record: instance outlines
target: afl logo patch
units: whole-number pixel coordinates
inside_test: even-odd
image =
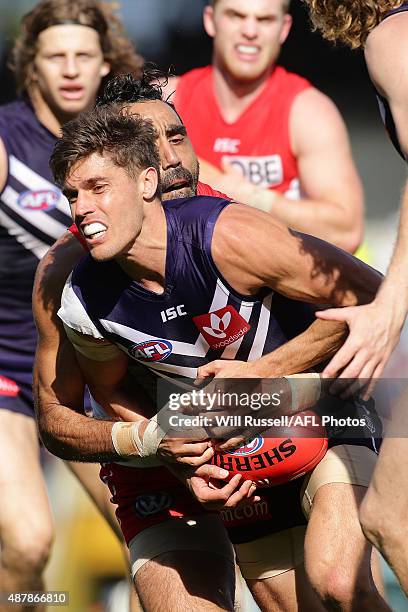
[[[251,440],[245,445],[239,448],[235,451],[231,452],[231,455],[238,456],[244,456],[251,455],[257,452],[262,448],[264,440],[261,436],[257,436],[257,437]]]
[[[20,207],[28,210],[39,211],[47,211],[55,208],[60,198],[60,192],[55,189],[51,189],[47,190],[27,191],[20,193],[17,202]]]
[[[152,362],[163,361],[172,353],[172,345],[169,341],[163,340],[149,340],[135,345],[129,349],[131,356],[142,361]]]

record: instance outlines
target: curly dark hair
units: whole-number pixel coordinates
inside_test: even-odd
[[[151,121],[136,114],[124,114],[120,112],[122,105],[111,104],[82,113],[76,118],[66,123],[62,128],[62,137],[57,140],[53,153],[50,159],[50,165],[56,184],[63,188],[67,177],[75,164],[95,153],[109,156],[116,165],[126,170],[129,175],[134,178],[140,170],[149,167],[154,167],[160,177],[160,158],[157,143],[157,133]]]
[[[118,74],[131,73],[138,77],[143,65],[143,59],[136,51],[132,43],[125,35],[122,23],[116,13],[117,5],[90,0],[43,0],[22,18],[21,25],[21,31],[15,42],[11,55],[9,66],[15,73],[17,88],[20,93],[28,88],[30,84],[33,64],[37,50],[37,39],[40,33],[49,27],[66,23],[76,23],[93,28],[97,31],[105,61],[111,65],[111,74]]]
[[[145,100],[163,100],[163,93],[162,88],[167,82],[167,74],[161,71],[151,64],[145,64],[141,74],[137,79],[133,74],[119,75],[108,79],[101,94],[98,98],[96,104],[100,106],[118,102],[133,103]]]
[[[369,33],[380,23],[386,12],[402,5],[404,0],[303,0],[309,7],[310,15],[314,28],[322,33],[323,37],[332,42],[339,41],[354,49],[364,46]]]
[[[159,70],[153,63],[146,63],[139,78],[135,78],[132,74],[121,75],[108,79],[96,103],[98,107],[112,104],[113,103],[131,104],[140,102],[156,100],[162,101],[169,105],[179,118],[182,124],[183,122],[172,102],[163,99],[163,88],[167,83],[169,74]]]

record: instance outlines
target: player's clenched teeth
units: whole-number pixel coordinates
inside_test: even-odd
[[[242,44],[237,46],[237,49],[239,53],[250,55],[254,55],[259,52],[259,47],[251,45],[246,45]]]
[[[94,238],[100,235],[107,230],[106,226],[99,222],[94,222],[83,226],[82,230],[86,238]]]

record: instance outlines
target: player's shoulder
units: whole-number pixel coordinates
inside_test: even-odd
[[[274,228],[279,228],[284,226],[268,213],[253,208],[245,204],[234,202],[232,206],[224,207],[216,221],[216,231],[215,233],[222,244],[233,243],[240,243],[255,240],[258,234],[266,232],[273,232]]]
[[[67,232],[57,240],[40,261],[37,268],[34,286],[34,297],[52,293],[61,295],[62,288],[76,263],[84,256],[84,249],[71,233]]]
[[[221,212],[231,201],[227,199],[209,196],[195,196],[190,198],[186,198],[168,201],[163,203],[165,209],[168,222],[172,228],[173,234],[178,236],[178,241],[187,244],[193,244],[203,249],[208,236],[212,234],[212,230]]]
[[[227,232],[229,227],[236,229],[234,224],[245,224],[252,225],[253,218],[258,216],[259,211],[245,204],[242,204],[234,201],[232,206],[226,207],[223,211],[223,215],[220,215],[216,225]]]
[[[271,252],[275,252],[276,246],[284,244],[288,231],[287,226],[275,219],[268,213],[254,209],[244,204],[234,203],[234,205],[225,208],[219,216],[215,224],[211,244],[211,250],[214,260],[228,262],[237,269],[248,270],[248,265],[252,266],[255,253],[262,254],[269,258]],[[256,265],[262,265],[263,256],[257,258]]]
[[[0,106],[0,121],[5,124],[12,126],[16,123],[26,123],[33,124],[37,122],[34,112],[28,103],[23,99],[18,99]]]
[[[205,87],[206,83],[210,82],[212,71],[212,66],[206,66],[201,68],[196,68],[187,72],[178,78],[177,83],[177,87],[175,97],[175,101],[176,107],[190,102],[195,91],[199,88]]]
[[[277,85],[280,91],[283,93],[287,91],[300,92],[313,86],[308,79],[296,73],[287,70],[281,66],[276,66],[270,78],[270,85],[272,86]]]
[[[325,94],[315,87],[311,86],[298,92],[298,94],[295,98],[291,108],[292,129],[296,132],[297,128],[308,133],[308,128],[314,125],[327,125],[329,129],[331,121],[336,130],[340,117],[339,112],[334,102]]]
[[[394,15],[393,15],[384,20],[370,32],[366,42],[364,52],[368,70],[371,78],[380,93],[389,94],[389,89],[403,92],[405,90],[400,83],[401,75],[405,74],[406,57],[408,52],[408,10]]]
[[[372,56],[376,56],[380,57],[383,53],[387,53],[391,50],[401,48],[401,50],[405,49],[408,44],[408,10],[392,15],[385,19],[371,31],[367,38],[364,51],[367,59]]]
[[[53,146],[56,139],[54,135],[44,126],[38,120],[30,103],[23,98],[21,98],[0,107],[0,138],[9,146],[14,147],[16,142],[23,143],[28,151],[32,143],[44,143],[39,146]]]
[[[230,203],[229,199],[212,195],[198,195],[193,197],[170,200],[163,202],[164,207],[168,218],[174,218],[178,220],[180,224],[186,225],[200,221],[204,221],[215,211],[222,210],[223,207]]]
[[[187,85],[191,85],[199,82],[206,79],[211,75],[213,70],[212,66],[208,65],[203,67],[195,68],[185,73],[178,78],[178,87],[180,84]]]
[[[214,189],[209,185],[200,181],[199,180],[197,187],[197,195],[202,196],[211,196],[220,198],[225,199],[231,199],[225,194],[219,191]]]

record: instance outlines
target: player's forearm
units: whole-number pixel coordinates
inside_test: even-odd
[[[351,253],[355,252],[361,242],[363,235],[363,217],[332,202],[309,199],[293,200],[285,197],[277,191],[254,185],[237,177],[228,176],[226,181],[224,173],[204,160],[200,160],[200,179],[214,188],[218,189],[237,201],[271,214],[284,224],[304,233],[314,235],[334,244]],[[348,202],[357,198],[356,196],[346,194],[343,199]],[[351,210],[362,210],[362,206],[359,201]]]
[[[254,191],[251,201],[243,202],[272,214],[282,222],[298,231],[319,237],[338,246],[344,250],[352,253],[356,251],[363,238],[363,215],[354,215],[336,203],[306,198],[295,200],[288,199],[276,191],[257,187]]]
[[[113,422],[93,419],[77,413],[69,407],[57,404],[42,406],[37,403],[37,416],[40,435],[44,444],[51,453],[65,460],[92,462],[117,461],[119,457],[113,445],[111,433]]]
[[[402,199],[401,212],[399,228],[396,244],[390,265],[385,278],[378,293],[376,300],[379,304],[383,303],[388,313],[392,316],[396,323],[402,327],[406,317],[408,309],[408,276],[407,272],[408,268],[408,182],[407,180]]]
[[[348,332],[346,324],[337,322],[321,321],[315,321],[306,331],[283,345],[271,353],[253,362],[251,366],[254,375],[264,377],[280,377],[286,375],[304,372],[327,360],[334,355],[344,342]]]
[[[200,169],[200,176],[199,174],[200,181],[212,186],[213,188],[217,188],[217,186],[223,174],[221,170],[209,162],[204,159],[200,157],[199,159]]]

